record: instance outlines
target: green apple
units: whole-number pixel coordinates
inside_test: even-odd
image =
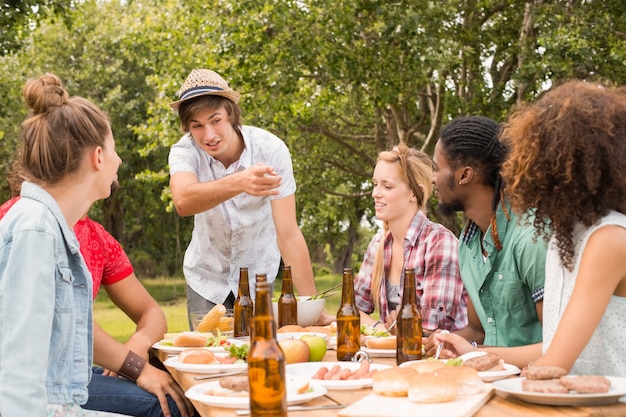
[[[300,340],[304,341],[309,347],[309,362],[317,362],[321,361],[324,357],[326,353],[327,349],[327,344],[325,338],[317,335],[303,335]]]

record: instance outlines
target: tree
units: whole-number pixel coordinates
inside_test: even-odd
[[[119,236],[125,247],[158,261],[159,270],[168,271],[181,266],[180,255],[188,239],[192,220],[174,215],[168,188],[167,153],[181,134],[176,116],[167,105],[192,68],[211,68],[222,74],[242,95],[244,122],[271,130],[286,142],[292,154],[298,189],[296,196],[300,224],[317,263],[332,259],[335,271],[354,262],[375,225],[370,190],[371,176],[378,152],[402,141],[431,153],[443,124],[460,115],[481,114],[503,122],[514,107],[532,100],[552,84],[572,77],[623,84],[626,80],[622,69],[626,56],[626,14],[622,0],[570,1],[443,0],[436,2],[353,0],[276,0],[100,1],[77,2],[67,17],[72,29],[57,19],[46,19],[30,32],[20,32],[25,47],[0,59],[0,113],[1,165],[5,166],[18,141],[17,130],[24,115],[18,94],[25,78],[51,69],[63,77],[72,93],[89,96],[111,114],[116,138],[124,163],[120,172],[123,188],[110,202],[98,205],[92,213]],[[437,219],[458,232],[458,218]]]

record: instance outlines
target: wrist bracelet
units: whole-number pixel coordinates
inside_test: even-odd
[[[382,323],[382,321],[378,320],[380,321],[378,321],[371,327],[374,328],[377,326],[377,325]]]
[[[122,376],[134,382],[138,379],[146,363],[145,359],[144,359],[132,351],[130,350],[126,357],[123,364],[117,373]]]

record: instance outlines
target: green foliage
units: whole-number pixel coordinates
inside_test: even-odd
[[[286,142],[292,154],[298,190],[296,195],[299,220],[317,267],[336,272],[345,266],[357,267],[373,231],[374,215],[370,193],[372,172],[378,152],[403,141],[431,153],[442,125],[458,115],[481,114],[503,121],[514,107],[535,98],[553,83],[573,77],[624,84],[626,75],[622,70],[626,59],[626,14],[622,0],[561,2],[439,1],[274,0],[101,1],[89,0],[36,2],[47,5],[39,13],[15,20],[2,35],[21,42],[21,49],[0,56],[0,166],[5,170],[19,142],[19,126],[25,114],[19,95],[25,79],[53,70],[65,81],[70,93],[89,97],[110,113],[118,151],[124,161],[119,174],[122,189],[112,198],[94,206],[91,215],[115,235],[148,274],[180,272],[183,253],[189,239],[193,220],[175,215],[169,195],[167,157],[170,146],[182,136],[176,115],[168,106],[191,69],[202,67],[217,70],[242,94],[241,105],[245,122],[271,130]],[[457,232],[462,219],[439,219]],[[44,13],[51,4],[63,5],[61,14]],[[38,22],[25,31],[26,22]],[[9,196],[5,185],[0,196]]]

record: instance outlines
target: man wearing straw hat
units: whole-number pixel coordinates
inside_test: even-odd
[[[285,265],[292,266],[294,284],[300,295],[314,294],[316,290],[308,248],[296,221],[295,194],[296,188],[289,151],[283,141],[269,132],[256,127],[242,125],[238,102],[241,96],[216,72],[204,69],[192,71],[178,92],[179,100],[169,105],[179,114],[184,135],[170,150],[169,158],[171,194],[178,213],[183,216],[194,215],[194,231],[184,259],[184,272],[187,282],[188,312],[207,310],[220,303],[231,309],[238,291],[239,267],[248,267],[250,275],[266,274],[271,283],[279,270],[281,255]],[[321,320],[330,322],[330,316],[324,315]]]

